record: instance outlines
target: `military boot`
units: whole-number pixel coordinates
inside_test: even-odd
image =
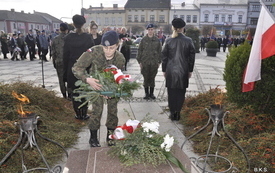
[[[150,92],[149,97],[152,99],[156,99],[156,98],[153,93],[154,93],[154,87],[150,87]]]
[[[106,141],[108,146],[114,146],[115,145],[115,141],[114,140],[109,138],[109,136],[113,134],[115,129],[107,128],[107,134]]]
[[[147,87],[144,88],[145,92],[145,97],[142,98],[145,99],[147,100],[150,99],[149,94],[149,88]]]
[[[101,145],[100,145],[98,140],[97,135],[98,130],[91,130],[90,128],[90,137],[89,141],[90,147],[101,147]]]

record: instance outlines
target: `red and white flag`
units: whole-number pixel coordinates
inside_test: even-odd
[[[251,91],[254,89],[254,82],[260,80],[261,80],[261,60],[269,57],[273,55],[275,55],[275,21],[274,19],[267,9],[263,3],[262,6],[255,33],[251,50],[248,63],[244,74],[244,79],[243,83],[242,92],[246,92]]]

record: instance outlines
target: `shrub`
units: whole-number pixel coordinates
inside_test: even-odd
[[[206,48],[218,48],[218,43],[216,41],[212,40],[208,41],[206,44]]]
[[[249,58],[251,47],[248,43],[244,44],[239,46],[235,48],[231,48],[228,56],[227,54],[227,58],[224,71],[224,79],[226,83],[227,94],[230,101],[234,102],[239,106],[251,105],[252,108],[259,112],[272,114],[275,110],[275,90],[274,92],[275,84],[275,56],[262,60],[261,75],[261,80],[256,82],[254,90],[249,92],[242,92],[242,85],[244,69],[245,69]]]
[[[196,53],[199,53],[200,47],[199,40],[200,30],[197,29],[193,27],[189,28],[186,30],[186,36],[190,37],[193,41],[195,47]]]

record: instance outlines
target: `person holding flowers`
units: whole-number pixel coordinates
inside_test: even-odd
[[[124,70],[125,59],[122,53],[117,50],[119,43],[119,39],[118,34],[114,31],[108,31],[102,36],[101,45],[97,45],[92,47],[85,52],[80,57],[74,65],[72,71],[75,77],[90,85],[95,91],[100,90],[104,87],[99,80],[89,75],[99,71],[103,71],[109,66],[113,65],[120,69]],[[107,100],[107,117],[106,124],[108,132],[106,138],[108,146],[113,145],[113,140],[108,138],[109,135],[113,133],[118,124],[117,109],[117,105],[120,97],[114,97],[110,98],[105,96],[106,97],[98,97],[96,101],[93,104],[93,109],[92,114],[90,118],[88,127],[89,127],[91,135],[89,141],[91,147],[100,147],[100,145],[97,136],[98,130],[100,127],[100,122],[102,115],[104,102],[104,98],[108,99]],[[87,74],[86,69],[88,68],[89,73],[91,74]]]

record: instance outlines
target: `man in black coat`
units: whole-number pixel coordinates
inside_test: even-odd
[[[32,30],[29,30],[27,35],[25,39],[26,44],[27,43],[29,51],[30,59],[32,62],[35,58],[35,54],[36,54],[35,48],[35,44],[36,40],[32,33]]]

